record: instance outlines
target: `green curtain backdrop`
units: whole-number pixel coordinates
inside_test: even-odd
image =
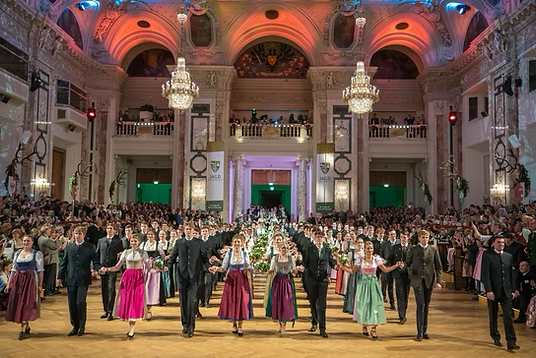
[[[405,197],[405,187],[401,186],[391,186],[387,187],[381,186],[370,186],[370,208],[379,207],[387,207],[392,206],[401,207],[404,205]]]
[[[146,184],[138,183],[136,191],[136,202],[149,203],[157,203],[170,204],[171,200],[171,184],[162,184],[144,183]]]
[[[286,212],[290,214],[291,200],[291,185],[275,185],[271,186],[266,184],[251,184],[251,204],[260,205],[264,206],[262,195],[265,191],[268,194],[281,194],[281,198],[280,202],[285,208]],[[273,190],[269,189],[273,187]]]

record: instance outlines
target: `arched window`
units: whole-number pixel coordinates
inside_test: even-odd
[[[190,35],[192,43],[197,47],[209,47],[212,42],[212,25],[211,18],[206,14],[198,16],[196,15],[192,15],[189,20],[190,24]]]
[[[127,74],[132,77],[169,77],[171,76],[167,68],[168,65],[172,65],[175,63],[173,54],[169,51],[164,49],[149,49],[140,53],[132,60],[127,69]]]
[[[354,41],[355,27],[355,16],[344,16],[340,14],[335,17],[333,28],[333,35],[332,33],[333,44],[338,48],[349,48],[353,45]]]
[[[465,52],[469,47],[472,41],[489,26],[483,14],[478,11],[473,17],[470,22],[466,33],[463,50]]]
[[[75,16],[71,10],[67,9],[60,15],[57,22],[58,26],[62,29],[73,39],[75,44],[81,49],[83,49],[83,43],[81,31],[77,20]]]
[[[413,60],[405,54],[396,50],[380,50],[373,55],[371,59],[370,66],[379,67],[373,79],[415,79],[419,74],[418,68]]]

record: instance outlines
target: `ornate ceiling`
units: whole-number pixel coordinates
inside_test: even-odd
[[[56,0],[51,4],[46,0],[40,0],[41,11],[46,14],[55,22],[67,18],[65,11],[71,11],[78,23],[80,31],[77,36],[76,24],[63,25],[65,31],[78,39],[73,39],[86,53],[102,63],[116,63],[126,69],[132,60],[143,51],[156,48],[167,49],[176,55],[182,47],[188,63],[195,64],[234,65],[239,57],[249,48],[260,43],[274,41],[291,45],[304,54],[311,66],[350,66],[361,56],[368,65],[373,54],[382,49],[393,49],[402,52],[412,59],[421,72],[424,68],[444,65],[462,54],[467,31],[472,18],[479,11],[490,25],[499,13],[510,10],[504,8],[506,1],[500,2],[494,7],[495,0],[463,0],[463,4],[469,6],[464,14],[460,14],[457,7],[461,2],[438,0],[363,0],[362,5],[368,22],[362,31],[338,11],[339,0],[210,0],[168,1],[148,0],[104,0],[100,1]],[[190,20],[186,22],[182,36],[177,16],[185,8]],[[519,0],[511,0],[513,7]]]

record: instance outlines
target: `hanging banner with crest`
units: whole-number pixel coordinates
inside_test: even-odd
[[[316,212],[319,213],[332,212],[334,209],[334,150],[335,148],[333,143],[321,143],[317,145],[316,168]]]
[[[224,143],[220,141],[216,142],[209,142],[207,145],[207,162],[209,167],[207,177],[206,200],[206,211],[223,211],[224,205],[224,167],[225,169],[224,160]]]

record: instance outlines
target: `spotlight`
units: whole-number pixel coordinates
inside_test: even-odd
[[[75,7],[79,9],[81,11],[85,11],[88,6],[88,4],[84,2],[81,2],[75,5]]]
[[[457,112],[450,111],[452,112],[449,113],[448,120],[452,127],[453,126],[455,125],[458,119],[457,114]]]
[[[466,13],[470,8],[469,6],[462,4],[456,6],[456,9],[460,15],[462,15]]]
[[[34,71],[33,73],[32,71],[31,80],[30,91],[32,91],[33,92],[42,87],[42,81],[40,77],[40,73],[38,71]]]
[[[510,96],[513,96],[514,94],[512,86],[512,77],[510,76],[508,76],[500,87],[504,93],[505,93]]]

